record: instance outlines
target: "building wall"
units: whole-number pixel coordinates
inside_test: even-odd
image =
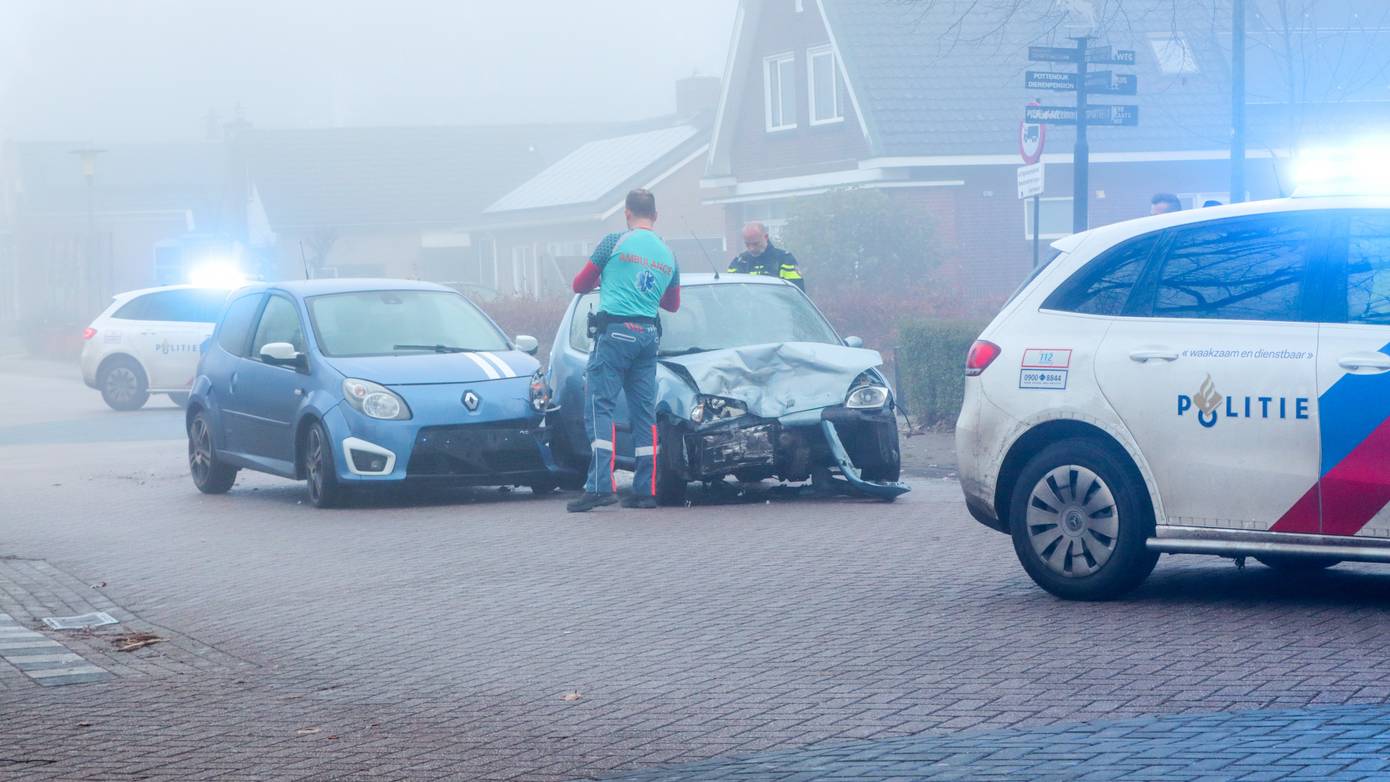
[[[829,125],[811,126],[808,92],[807,49],[829,43],[829,36],[814,0],[804,0],[802,13],[795,11],[795,0],[764,0],[761,23],[752,33],[751,57],[743,74],[742,99],[726,109],[734,114],[733,137],[721,143],[732,143],[731,156],[732,169],[740,180],[771,178],[823,172],[854,167],[856,161],[868,155],[868,148],[842,79],[836,78],[843,121]],[[771,132],[766,129],[764,57],[791,51],[795,57],[797,128]]]

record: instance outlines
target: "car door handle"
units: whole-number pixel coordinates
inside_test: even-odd
[[[1341,357],[1338,362],[1340,367],[1351,371],[1360,371],[1370,373],[1381,373],[1390,371],[1390,356],[1379,353],[1357,353]]]
[[[1161,361],[1170,362],[1175,361],[1179,358],[1179,354],[1175,351],[1161,348],[1155,349],[1141,349],[1133,351],[1129,354],[1131,359],[1136,362],[1145,363],[1151,361]]]
[[[229,383],[229,394],[234,396],[236,392],[236,387],[239,375],[234,372],[231,377]]]
[[[301,388],[294,388],[293,391],[293,395],[297,397],[302,397],[305,393],[305,389]]]

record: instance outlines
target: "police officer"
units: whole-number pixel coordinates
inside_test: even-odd
[[[742,234],[746,251],[732,260],[727,273],[748,274],[777,277],[791,282],[804,291],[805,287],[796,258],[791,253],[772,245],[766,226],[759,222],[750,222],[743,229]]]
[[[656,462],[659,446],[655,416],[657,386],[656,373],[659,338],[658,307],[675,313],[680,305],[679,271],[673,253],[653,230],[657,215],[654,195],[643,188],[628,193],[624,210],[629,231],[605,236],[573,282],[573,291],[583,294],[600,287],[600,310],[595,317],[595,343],[586,370],[585,419],[591,442],[591,462],[583,495],[566,506],[570,512],[584,512],[616,502],[615,456],[616,424],[613,420],[616,398],[625,391],[635,446],[636,467],[631,497],[622,500],[625,508],[656,508]]]

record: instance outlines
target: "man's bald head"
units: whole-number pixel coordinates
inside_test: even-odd
[[[758,256],[765,252],[769,244],[769,235],[766,226],[760,222],[750,222],[745,225],[742,231],[744,246],[751,255]]]

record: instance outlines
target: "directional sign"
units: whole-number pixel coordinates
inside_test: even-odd
[[[1087,117],[1088,123],[1098,125],[1129,126],[1137,126],[1139,122],[1139,107],[1135,105],[1122,104],[1122,105],[1087,106]]]
[[[1138,126],[1138,105],[1096,105],[1087,107],[1087,124],[1122,126]],[[1077,125],[1077,110],[1073,107],[1049,106],[1027,106],[1025,110],[1025,121],[1031,123],[1042,123],[1060,125]]]
[[[1032,90],[1077,91],[1078,82],[1077,74],[1052,71],[1036,71],[1028,70],[1026,74],[1026,88]]]
[[[1135,50],[1115,50],[1111,52],[1108,47],[1102,47],[1105,51],[1105,57],[1091,57],[1090,52],[1096,50],[1088,50],[1087,62],[1095,64],[1118,65],[1135,65],[1137,60]]]
[[[1085,50],[1085,58],[1088,63],[1106,62],[1111,58],[1112,52],[1111,46],[1096,46],[1090,47]]]
[[[1087,74],[1086,79],[1087,91],[1094,94],[1118,95],[1131,96],[1137,94],[1137,77],[1131,74],[1116,74],[1111,71],[1095,71]]]
[[[1025,110],[1025,122],[1033,124],[1048,124],[1075,125],[1077,120],[1077,110],[1073,107],[1049,106],[1027,106]]]
[[[1044,164],[1040,162],[1017,168],[1018,198],[1023,199],[1041,195],[1045,189],[1045,183]]]
[[[1048,62],[1075,63],[1080,62],[1079,51],[1073,48],[1029,46],[1029,60],[1036,62]]]

